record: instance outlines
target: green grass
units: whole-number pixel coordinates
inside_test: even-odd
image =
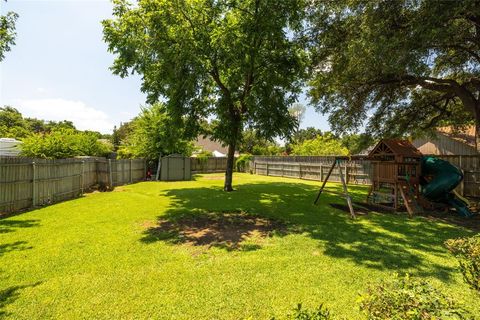
[[[324,303],[334,314],[351,319],[361,319],[356,300],[368,284],[389,276],[394,272],[405,273],[427,278],[444,291],[465,303],[472,312],[480,316],[479,296],[467,288],[456,268],[456,262],[442,245],[446,239],[470,234],[462,228],[420,218],[409,219],[404,215],[387,215],[373,213],[351,221],[347,213],[331,208],[328,203],[345,203],[339,196],[324,194],[318,207],[312,204],[320,184],[315,182],[240,174],[234,176],[236,191],[228,194],[222,191],[223,180],[221,174],[197,176],[196,182],[148,182],[122,187],[111,193],[94,193],[81,198],[0,220],[0,312],[4,317],[23,319],[244,319],[268,319],[273,316],[283,316],[299,303],[312,308]],[[288,231],[267,238],[249,240],[256,245],[232,250],[216,246],[209,248],[185,244],[176,244],[150,231],[160,217],[174,219],[185,214],[237,210],[264,217],[280,219],[288,225]],[[356,200],[363,200],[367,190],[365,186],[350,187]],[[338,184],[329,184],[328,188],[341,190]]]

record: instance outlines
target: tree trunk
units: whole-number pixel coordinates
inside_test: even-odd
[[[480,106],[476,108],[475,113],[475,146],[477,153],[480,153]]]
[[[235,151],[235,147],[236,147],[235,143],[230,143],[228,147],[227,160],[227,166],[225,174],[224,191],[230,192],[233,191],[232,183],[232,179],[234,167],[234,163],[235,157],[234,159]]]

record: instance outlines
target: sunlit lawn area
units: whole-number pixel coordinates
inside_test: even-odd
[[[466,304],[472,312],[480,316],[479,298],[463,282],[455,261],[442,245],[446,239],[469,234],[465,229],[421,218],[409,219],[404,215],[372,213],[352,221],[345,212],[332,208],[328,203],[345,203],[337,196],[324,194],[318,207],[312,204],[320,183],[307,181],[240,174],[233,176],[237,191],[230,193],[222,192],[223,178],[222,174],[199,175],[194,182],[147,182],[117,188],[114,192],[90,194],[84,197],[0,220],[0,311],[3,316],[21,319],[232,319],[268,319],[285,315],[300,302],[306,307],[316,307],[323,302],[334,314],[350,319],[361,319],[356,300],[366,286],[395,272],[411,274],[427,278],[443,290]],[[363,199],[367,191],[366,186],[350,187],[357,201]],[[340,185],[330,183],[329,188],[340,190]],[[242,224],[242,217],[251,224]],[[204,224],[209,221],[213,224],[209,227]],[[263,218],[256,221],[252,216]],[[226,212],[223,218],[217,215]]]

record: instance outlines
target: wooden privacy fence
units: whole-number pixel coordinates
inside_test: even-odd
[[[290,156],[260,157],[256,156],[250,166],[250,170],[257,174],[264,175],[286,177],[305,179],[310,180],[323,181],[332,165],[335,157],[313,156]],[[347,183],[356,184],[371,184],[370,178],[372,167],[370,162],[365,160],[356,160],[354,161],[340,161],[340,167]],[[341,182],[339,168],[335,167],[328,181]]]
[[[286,177],[323,181],[334,160],[334,157],[322,156],[255,156],[250,166],[250,170],[255,174]],[[437,157],[448,161],[462,170],[464,174],[464,179],[460,185],[456,189],[462,196],[473,197],[480,197],[480,155],[454,155],[442,156],[434,155]],[[352,184],[371,184],[372,166],[370,160],[352,160],[350,161],[341,161],[341,167],[346,178],[346,182]],[[339,170],[336,166],[329,180],[340,182]]]
[[[12,212],[71,199],[79,196],[96,185],[110,187],[144,180],[145,174],[145,160],[141,159],[109,160],[102,158],[57,159],[53,160],[5,157],[0,157],[0,213]]]
[[[227,157],[217,157],[201,158],[197,158],[193,157],[189,159],[191,160],[190,165],[192,174],[197,173],[206,173],[223,172],[226,170],[227,162]]]
[[[459,192],[462,196],[473,197],[480,197],[480,155],[444,155],[440,156],[434,155],[434,156],[445,160],[456,166],[461,169],[464,175],[464,179],[455,191]]]

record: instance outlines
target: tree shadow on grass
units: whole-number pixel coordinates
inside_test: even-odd
[[[25,241],[17,241],[15,242],[3,244],[0,245],[0,257],[4,255],[6,253],[14,251],[19,251],[31,249],[33,248],[31,246],[27,246],[27,242]]]
[[[301,232],[318,241],[325,255],[341,259],[345,259],[366,267],[376,269],[415,273],[420,276],[430,276],[445,280],[450,278],[453,268],[428,259],[425,255],[431,254],[443,257],[449,257],[442,243],[447,239],[467,235],[467,231],[450,225],[432,222],[420,217],[409,219],[404,215],[372,213],[352,221],[347,214],[331,207],[330,203],[344,204],[345,199],[327,192],[321,195],[319,206],[312,205],[319,187],[301,183],[262,182],[237,185],[236,192],[224,193],[220,187],[180,189],[167,190],[162,196],[170,198],[171,204],[166,214],[158,218],[168,220],[197,212],[224,212],[241,211],[271,219],[283,221],[294,228],[297,232]],[[349,191],[355,201],[365,201],[366,186],[350,186]],[[161,241],[166,239],[152,237],[151,228],[145,234],[144,242]],[[341,185],[330,184],[326,190],[341,191]]]
[[[6,306],[14,302],[20,295],[20,291],[26,288],[33,287],[37,286],[37,285],[41,284],[41,282],[38,282],[28,285],[11,286],[11,287],[1,290],[0,291],[0,318],[4,318],[9,316],[10,314],[8,313],[4,310]]]
[[[20,220],[6,219],[8,218],[1,219],[0,217],[0,234],[3,233],[8,233],[13,232],[17,229],[22,228],[27,228],[39,226],[39,219]]]

